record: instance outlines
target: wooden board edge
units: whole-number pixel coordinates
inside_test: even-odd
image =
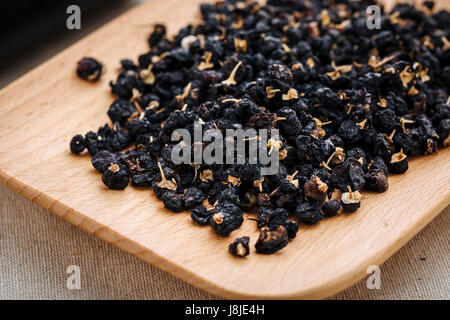
[[[53,198],[27,185],[0,169],[0,182],[12,190],[77,227],[110,244],[123,250],[144,261],[157,267],[181,280],[201,289],[227,299],[322,299],[333,295],[353,285],[365,277],[367,265],[380,265],[384,262],[422,229],[450,204],[450,193],[445,197],[418,220],[413,227],[405,231],[403,235],[395,242],[389,244],[370,259],[361,262],[358,266],[349,271],[342,277],[335,280],[307,290],[300,290],[280,295],[248,295],[244,290],[240,292],[229,290],[207,280],[172,262],[134,241],[102,224],[87,217],[80,212],[75,210]]]
[[[2,169],[0,169],[0,182],[15,192],[59,217],[75,226],[112,245],[148,263],[153,265],[174,276],[194,286],[217,295],[221,294],[222,290],[213,283],[189,271],[152,251],[151,249],[145,247],[108,227],[108,226],[100,223],[86,216],[82,213],[62,203],[48,195],[37,190],[27,185],[10,175]],[[228,296],[232,296],[233,293],[229,291]]]
[[[388,244],[374,256],[363,261],[358,266],[348,272],[341,280],[337,279],[336,283],[320,287],[311,292],[310,296],[314,298],[321,299],[332,296],[350,287],[369,275],[366,272],[368,266],[372,265],[376,265],[380,267],[382,273],[382,264],[400,249],[423,229],[429,223],[450,205],[450,193],[447,193],[445,197],[442,198],[440,202],[437,203],[424,214],[415,222],[414,226],[408,229],[394,242]]]

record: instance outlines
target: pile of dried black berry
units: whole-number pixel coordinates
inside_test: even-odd
[[[433,14],[433,3],[427,0],[417,9],[404,4],[395,6],[389,14],[381,7],[380,28],[368,28],[366,8],[375,1],[336,0],[332,1],[268,0],[266,6],[249,1],[228,0],[201,6],[202,21],[196,25],[188,25],[171,38],[163,25],[156,25],[149,38],[149,52],[139,56],[137,64],[130,60],[121,60],[122,69],[116,81],[110,83],[113,93],[118,97],[107,110],[110,122],[94,132],[75,136],[70,143],[71,152],[79,154],[86,148],[92,157],[92,164],[102,175],[102,182],[111,189],[124,189],[130,183],[137,187],[151,187],[167,208],[175,212],[190,210],[193,221],[201,225],[210,225],[218,235],[225,237],[243,224],[244,212],[257,212],[255,225],[262,230],[255,246],[257,252],[266,254],[278,251],[296,236],[300,223],[311,225],[341,212],[350,213],[359,209],[362,189],[384,192],[388,189],[388,175],[402,173],[408,170],[408,157],[433,153],[450,144],[450,109],[449,104],[450,68],[450,14],[444,10]],[[176,128],[185,128],[192,132],[194,120],[202,123],[203,130],[214,128],[222,131],[241,128],[279,129],[280,135],[271,137],[268,148],[278,150],[280,163],[277,174],[261,176],[259,164],[190,164],[174,165],[170,156],[176,142],[170,140]],[[95,59],[86,58],[79,62],[78,76],[93,81],[99,78],[102,67]],[[235,239],[228,249],[234,256],[249,255],[249,238]]]

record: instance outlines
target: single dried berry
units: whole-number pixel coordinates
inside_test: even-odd
[[[79,135],[75,135],[70,142],[70,149],[72,153],[77,154],[83,152],[86,147],[86,142],[83,136],[78,134]]]
[[[117,98],[111,105],[107,113],[109,117],[113,123],[118,122],[122,125],[125,125],[130,117],[132,116],[134,112],[136,112],[134,107],[133,106],[129,101],[122,98]]]
[[[101,150],[94,155],[91,162],[93,166],[98,172],[103,173],[109,168],[112,163],[116,163],[118,159],[116,155],[107,150]]]
[[[165,207],[170,210],[174,212],[180,212],[184,210],[182,198],[175,192],[171,190],[166,190],[162,195],[161,199],[163,202]]]
[[[261,232],[255,246],[257,252],[263,254],[271,254],[276,252],[280,250],[285,247],[288,243],[288,236],[287,231],[285,227],[280,225],[276,225],[278,226],[266,227],[262,228]]]
[[[343,208],[343,212],[347,213],[351,213],[356,211],[360,206],[361,194],[357,191],[352,191],[349,186],[348,191],[349,192],[344,192],[341,197],[341,204]]]
[[[102,64],[93,58],[83,58],[78,62],[77,69],[77,75],[81,78],[85,80],[93,82],[98,81],[102,73]]]
[[[154,27],[153,31],[150,36],[148,40],[150,47],[154,47],[155,46],[163,39],[166,34],[166,28],[165,26],[160,24],[156,24]]]
[[[343,164],[337,166],[332,170],[330,178],[331,183],[338,188],[342,190],[346,190],[349,185],[353,190],[357,190],[362,189],[365,183],[365,176],[360,162],[352,158],[346,160]]]
[[[153,182],[156,177],[156,175],[153,171],[143,170],[145,171],[134,173],[132,173],[132,184],[137,187],[151,187]]]
[[[206,196],[201,190],[196,188],[197,187],[191,187],[187,189],[186,189],[182,198],[184,204],[184,208],[187,209],[191,209],[198,206],[202,204],[206,197]]]
[[[342,122],[339,128],[339,133],[343,140],[350,144],[354,144],[358,142],[361,138],[360,131],[361,128],[357,125],[355,121],[349,120],[347,120]]]
[[[132,60],[126,59],[122,59],[120,62],[121,65],[123,70],[137,70],[137,66],[136,65]]]
[[[299,228],[299,224],[289,219],[288,219],[282,223],[284,224],[280,224],[285,227],[287,232],[288,238],[290,240],[295,238]]]
[[[234,230],[238,228],[242,225],[243,221],[243,214],[240,208],[236,205],[232,203],[226,202],[225,203],[216,205],[210,224],[213,229],[219,236],[226,237]]]
[[[197,206],[191,210],[191,216],[192,220],[198,224],[203,226],[208,225],[210,224],[212,215],[214,214],[214,210],[208,210],[203,206]]]
[[[286,209],[282,208],[273,209],[269,207],[260,207],[257,213],[257,224],[258,228],[261,228],[265,226],[274,225],[282,225],[287,219],[289,215],[289,213]]]
[[[388,178],[386,172],[380,169],[372,169],[367,173],[365,177],[366,179],[365,188],[368,190],[379,192],[381,193],[387,191],[389,185],[388,184]]]
[[[388,168],[385,161],[382,158],[378,156],[373,159],[372,160],[370,164],[369,162],[368,169],[372,170],[376,170],[378,169],[383,171],[387,176],[388,174]]]
[[[393,155],[392,156],[390,160],[389,167],[390,172],[394,173],[399,174],[405,173],[408,169],[409,168],[407,156],[403,153],[403,150],[399,150],[401,151]]]
[[[218,195],[217,200],[221,203],[227,202],[238,205],[240,201],[240,199],[236,189],[234,188],[225,188],[224,190],[220,191],[220,193]]]
[[[113,190],[121,190],[125,189],[128,185],[130,176],[127,170],[116,163],[111,163],[109,167],[104,171],[102,178],[103,183],[109,188]]]
[[[330,200],[326,202],[325,202],[322,207],[321,210],[324,216],[329,217],[335,216],[337,215],[340,208],[340,206],[339,201],[335,200]]]
[[[243,257],[249,255],[250,251],[249,246],[249,237],[243,237],[239,238],[236,238],[234,242],[229,245],[229,252],[233,255],[239,257]]]
[[[320,211],[321,209],[321,201],[313,199],[310,199],[299,202],[295,210],[295,214],[301,222],[308,225],[312,225],[317,223],[322,220],[323,216]]]
[[[306,182],[304,186],[305,194],[307,197],[315,199],[321,201],[325,200],[327,194],[328,186],[327,184],[323,182],[320,178],[314,175],[312,175],[310,179]]]

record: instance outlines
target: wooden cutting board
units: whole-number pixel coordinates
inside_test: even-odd
[[[100,175],[91,167],[89,156],[74,156],[69,151],[69,141],[75,133],[84,133],[107,122],[106,110],[114,98],[110,93],[108,82],[116,77],[119,60],[124,57],[133,58],[147,50],[146,40],[150,30],[146,25],[158,22],[166,22],[173,33],[180,27],[199,18],[198,5],[201,1],[153,0],[126,13],[14,82],[0,92],[0,182],[75,225],[116,246],[196,286],[226,298],[321,298],[334,294],[365,277],[367,266],[380,264],[402,246],[450,203],[450,149],[411,161],[410,170],[404,175],[390,177],[390,190],[383,194],[366,193],[361,209],[355,214],[326,219],[314,227],[301,226],[298,236],[283,250],[271,256],[254,254],[254,246],[258,233],[254,222],[248,221],[227,239],[216,236],[210,228],[194,225],[187,212],[176,214],[166,211],[150,190],[129,187],[124,191],[110,191],[102,184]],[[99,57],[108,68],[100,83],[90,84],[75,77],[75,63],[83,56]],[[227,246],[236,236],[251,236],[252,254],[244,259],[233,258],[227,251]]]

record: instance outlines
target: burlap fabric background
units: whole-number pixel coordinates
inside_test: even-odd
[[[216,299],[219,298],[196,288],[108,244],[77,228],[0,184],[0,299]],[[450,268],[449,239],[450,206],[405,246],[381,266],[381,290],[368,290],[365,280],[331,298],[336,299],[450,299]],[[81,271],[81,290],[68,290],[66,284],[68,276],[66,270],[69,265],[78,265]]]

